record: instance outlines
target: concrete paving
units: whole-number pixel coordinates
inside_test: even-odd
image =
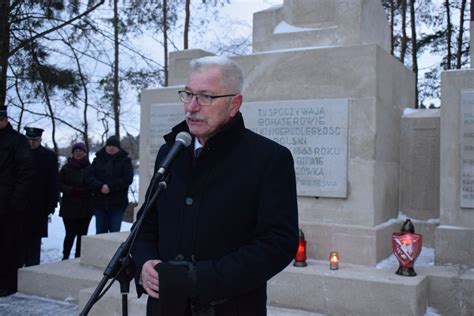
[[[48,299],[35,296],[26,295],[18,293],[7,297],[0,298],[0,315],[5,316],[37,316],[74,316],[79,314],[78,305],[67,302]],[[322,316],[324,315],[308,312],[268,306],[268,316]]]

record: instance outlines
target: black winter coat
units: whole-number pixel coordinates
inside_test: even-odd
[[[86,183],[93,189],[94,197],[94,207],[98,209],[107,210],[118,207],[124,207],[128,206],[128,189],[133,180],[133,167],[127,152],[122,150],[112,156],[106,153],[105,148],[102,148],[96,155],[86,176]],[[104,184],[107,184],[111,192],[107,194],[102,194],[101,189]]]
[[[57,155],[52,151],[40,145],[39,147],[31,151],[33,156],[33,160],[35,175],[34,174],[32,189],[27,196],[29,201],[23,228],[23,231],[26,235],[48,237],[48,215],[53,214],[59,200],[58,165]]]
[[[59,173],[59,179],[60,189],[62,193],[61,205],[59,213],[59,216],[70,219],[86,219],[92,217],[93,213],[92,197],[93,197],[91,188],[85,183],[85,175],[91,164],[87,161],[87,164],[80,166],[71,162],[72,157],[61,169]]]
[[[170,179],[167,189],[163,191],[145,219],[137,238],[132,254],[137,269],[135,279],[139,280],[141,267],[147,260],[158,259],[165,261],[174,260],[179,254],[196,265],[196,290],[200,304],[220,303],[215,306],[216,316],[240,315],[245,316],[266,315],[266,282],[290,263],[296,252],[298,240],[297,198],[293,159],[288,149],[245,128],[240,113],[226,128],[207,141],[198,159],[194,160],[192,150],[187,150],[178,155],[170,170]],[[165,137],[166,143],[160,150],[156,159],[155,169],[166,155],[173,144],[176,133],[187,129],[187,125],[183,122]],[[138,294],[144,290],[137,284]]]
[[[11,212],[23,213],[27,206],[27,202],[26,198],[30,193],[31,185],[34,173],[32,161],[31,149],[25,136],[14,130],[9,123],[6,127],[0,130],[0,215]]]

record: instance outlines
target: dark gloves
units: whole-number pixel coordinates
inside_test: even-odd
[[[176,316],[185,315],[186,311],[190,309],[190,300],[192,300],[194,296],[196,279],[194,267],[190,262],[182,261],[172,261],[170,262],[160,262],[155,268],[159,276],[159,293],[160,297],[158,300],[154,299],[150,303],[151,297],[149,300],[147,308],[148,311],[153,311],[152,315],[172,315]]]

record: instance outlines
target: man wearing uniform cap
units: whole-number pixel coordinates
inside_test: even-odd
[[[33,156],[33,163],[35,171],[32,188],[29,197],[28,206],[23,224],[23,234],[24,250],[22,259],[25,266],[37,265],[40,263],[41,241],[41,237],[48,237],[48,218],[49,214],[53,214],[59,198],[58,175],[58,159],[55,153],[41,145],[43,129],[34,127],[25,127],[25,134],[31,147]]]
[[[32,162],[31,149],[24,135],[13,129],[12,125],[8,122],[7,107],[0,107],[0,218],[0,252],[2,255],[0,262],[0,297],[6,296],[17,292],[17,270],[19,266],[18,259],[20,255],[19,250],[20,245],[18,242],[20,234],[20,218],[22,218],[26,208],[25,198],[29,195],[34,172]]]

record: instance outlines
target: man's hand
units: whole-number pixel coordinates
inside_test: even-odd
[[[106,194],[110,193],[110,190],[107,184],[104,184],[101,189],[101,193]]]
[[[156,265],[162,261],[159,260],[149,260],[144,263],[142,268],[141,275],[142,286],[145,290],[149,296],[158,299],[159,297],[159,278],[158,273],[155,269]]]

